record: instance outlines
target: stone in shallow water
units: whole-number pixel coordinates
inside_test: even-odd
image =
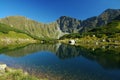
[[[5,72],[5,70],[7,66],[6,64],[0,63],[0,75],[4,74]]]
[[[8,66],[5,64],[0,64],[0,71],[2,70],[6,70],[4,69]]]

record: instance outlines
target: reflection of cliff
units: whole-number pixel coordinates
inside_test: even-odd
[[[120,55],[118,54],[114,54],[116,53],[120,53],[119,49],[115,48],[117,49],[100,49],[102,48],[98,49],[93,50],[95,51],[89,49],[89,50],[85,48],[78,46],[80,47],[68,45],[62,44],[63,45],[59,44],[32,44],[24,47],[18,48],[20,49],[11,50],[7,49],[9,50],[6,49],[2,52],[0,53],[4,53],[6,55],[14,57],[23,57],[23,56],[31,54],[36,52],[43,51],[47,51],[52,52],[58,56],[59,58],[64,60],[65,59],[74,58],[80,56],[82,56],[90,60],[91,60],[95,61],[101,65],[105,68],[114,69],[112,68],[116,69],[120,68]]]
[[[85,56],[87,58],[92,59],[96,61],[105,68],[109,69],[120,68],[120,55],[118,54],[114,54],[118,52],[117,50],[117,52],[114,50],[98,49],[96,49],[96,50],[91,52],[90,55],[85,54],[82,56]]]
[[[61,59],[73,58],[79,56],[80,56],[81,53],[86,52],[85,49],[83,52],[83,49],[75,46],[73,46],[62,44],[59,48],[57,52],[56,53],[57,56]]]
[[[103,49],[99,49],[93,50],[95,51],[90,50],[80,47],[73,46],[67,45],[61,45],[58,50],[56,54],[60,59],[64,59],[77,57],[78,56],[82,56],[90,60],[92,60],[96,61],[105,68],[110,68],[108,69],[116,68],[120,68],[120,55],[118,54],[114,54],[116,53],[116,50],[111,50]],[[118,49],[117,52],[118,53]]]
[[[60,46],[57,44],[32,44],[18,49],[13,50],[9,50],[9,49],[5,51],[4,50],[4,54],[9,56],[16,57],[20,57],[30,54],[40,51],[49,51],[54,53],[58,50],[56,49]]]

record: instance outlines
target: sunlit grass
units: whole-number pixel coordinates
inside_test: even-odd
[[[5,73],[2,75],[0,75],[0,80],[49,80],[45,78],[46,79],[39,79],[35,77],[30,75],[26,72],[23,72],[23,70],[19,69],[18,70],[14,69],[6,69]]]

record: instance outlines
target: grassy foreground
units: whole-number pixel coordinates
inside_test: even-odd
[[[39,79],[35,77],[30,75],[26,72],[22,72],[24,71],[20,69],[14,69],[6,68],[3,74],[1,75],[0,76],[0,80],[49,80],[45,78],[46,79]]]

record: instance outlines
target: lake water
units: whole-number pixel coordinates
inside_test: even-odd
[[[60,44],[34,44],[19,48],[18,49],[10,50],[6,48],[5,49],[0,51],[0,62],[5,63],[9,66],[12,67],[17,68],[21,68],[26,71],[27,71],[32,75],[34,75],[38,77],[47,78],[50,80],[120,80],[120,54],[118,54],[120,51],[120,49],[115,50],[117,51],[102,49],[98,49],[94,50],[90,49],[89,50],[82,47],[78,47],[69,45],[62,44],[58,43]]]

